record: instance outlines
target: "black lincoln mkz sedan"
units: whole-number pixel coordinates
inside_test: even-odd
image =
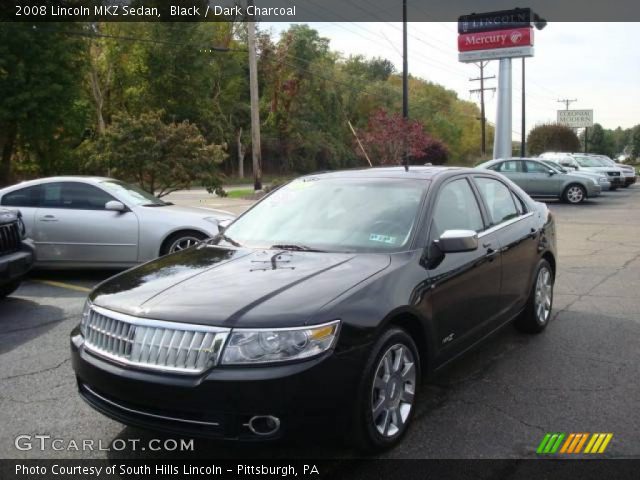
[[[335,425],[360,447],[371,450],[394,446],[405,433],[415,410],[421,380],[510,321],[524,332],[541,333],[550,319],[556,261],[555,221],[545,205],[532,201],[521,189],[497,173],[460,168],[422,167],[393,167],[326,173],[302,177],[272,192],[214,238],[188,250],[166,256],[120,274],[102,283],[89,296],[79,326],[71,333],[73,363],[81,396],[96,410],[126,424],[190,435],[243,440],[275,439],[291,432]]]

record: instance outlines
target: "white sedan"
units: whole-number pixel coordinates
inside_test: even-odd
[[[0,205],[20,210],[26,227],[27,235],[35,241],[37,261],[35,266],[49,268],[120,268],[127,267],[187,248],[206,238],[217,235],[219,222],[227,223],[235,217],[231,213],[214,209],[180,207],[161,200],[137,187],[118,180],[101,177],[53,177],[20,183],[0,190]]]

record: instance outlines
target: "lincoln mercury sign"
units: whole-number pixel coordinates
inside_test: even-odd
[[[534,39],[533,32],[534,20],[537,16],[528,8],[508,10],[478,14],[464,15],[459,18],[458,25],[458,49],[460,62],[475,62],[506,58],[531,57],[534,53]]]
[[[587,128],[593,126],[593,110],[558,110],[557,115],[557,122],[558,124],[573,128]]]

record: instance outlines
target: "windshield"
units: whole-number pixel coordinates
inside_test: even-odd
[[[596,157],[578,156],[574,156],[574,157],[578,164],[582,167],[596,167],[609,166],[601,159]]]
[[[227,228],[219,240],[220,244],[237,244],[253,248],[279,248],[297,250],[314,250],[348,252],[379,252],[400,251],[407,248],[417,221],[417,213],[428,184],[426,180],[342,178],[307,178],[293,181],[271,194]]]
[[[165,206],[167,203],[157,198],[151,194],[143,190],[138,187],[121,181],[113,180],[101,181],[101,186],[106,190],[112,192],[126,203],[130,205],[138,206],[142,205]]]
[[[567,170],[558,164],[552,161],[546,160],[542,162],[547,166],[556,171],[562,173],[567,173]]]

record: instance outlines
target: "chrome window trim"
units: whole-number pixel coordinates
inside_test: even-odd
[[[88,391],[92,395],[104,402],[119,409],[132,413],[155,418],[160,419],[193,424],[213,426],[219,426],[219,422],[209,422],[173,417],[155,414],[127,407],[108,399],[97,393],[86,384],[82,384],[82,388]]]
[[[517,223],[517,222],[533,216],[533,212],[530,212],[501,223],[479,233],[477,238],[482,238],[482,237],[495,232],[510,225]]]

